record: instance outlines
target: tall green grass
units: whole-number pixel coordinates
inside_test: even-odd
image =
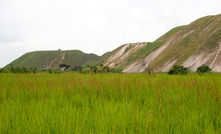
[[[137,133],[221,133],[221,74],[207,74],[200,76],[194,74],[190,74],[186,76],[172,76],[165,74],[156,74],[156,77],[145,74],[84,74],[72,73],[54,74],[41,73],[37,74],[0,74],[0,133],[65,133]]]

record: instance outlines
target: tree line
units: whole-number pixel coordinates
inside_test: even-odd
[[[20,66],[14,67],[11,63],[10,65],[11,67],[10,68],[6,68],[5,70],[5,68],[1,68],[0,71],[0,73],[10,73],[8,72],[13,73],[21,73],[25,74],[32,73],[37,73],[39,71],[37,67],[33,68],[19,67]]]
[[[178,65],[174,65],[172,68],[172,69],[169,70],[168,74],[173,75],[178,75],[176,74],[184,75],[188,74],[190,72],[189,68],[182,66]],[[211,68],[209,66],[205,65],[202,65],[198,67],[196,72],[200,75],[204,74],[205,73],[211,72]]]
[[[92,65],[80,66],[75,66],[71,68],[71,66],[66,64],[61,64],[59,65],[59,69],[43,69],[39,70],[37,67],[33,68],[19,67],[20,66],[15,67],[11,64],[10,63],[10,68],[0,68],[0,73],[19,73],[26,74],[30,73],[45,72],[49,72],[51,74],[59,74],[66,71],[71,72],[89,73],[122,73],[122,70],[124,69],[118,68],[109,68],[108,66],[104,66],[103,64]]]
[[[70,71],[84,73],[122,73],[123,69],[121,68],[110,68],[107,66],[102,65],[104,64],[89,65],[83,66],[85,67],[79,66],[75,66],[71,68],[71,66],[64,64],[60,64],[59,66],[60,70],[54,70],[50,69],[46,70],[40,70],[36,67],[34,68],[18,67],[20,66],[14,67],[11,63],[11,67],[6,69],[2,68],[0,68],[0,73],[9,73],[7,72],[14,73],[22,73],[24,74],[41,72],[45,72],[47,71],[52,74],[53,73],[61,73],[65,71]],[[178,65],[174,65],[168,72],[168,74],[173,75],[185,75],[189,73],[190,71],[190,69],[186,67]],[[205,73],[211,72],[211,68],[210,67],[206,65],[203,65],[198,67],[196,72],[200,75],[204,74]],[[155,75],[155,74],[152,68],[146,68],[145,70],[150,76],[152,72],[152,74]]]

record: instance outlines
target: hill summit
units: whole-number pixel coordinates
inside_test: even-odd
[[[41,70],[48,69],[58,69],[60,64],[66,64],[72,67],[77,66],[81,66],[86,63],[99,57],[100,56],[98,56],[94,54],[86,54],[79,50],[67,50],[65,51],[59,50],[55,51],[40,51],[30,52],[23,55],[17,59],[10,63],[11,64],[14,66],[17,66],[30,68],[34,68],[36,67]],[[6,68],[10,66],[11,65],[7,65]]]

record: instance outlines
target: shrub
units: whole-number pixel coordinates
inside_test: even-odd
[[[111,68],[110,71],[112,73],[122,73],[123,69],[121,68]]]
[[[0,68],[0,73],[4,73],[5,72],[4,68]]]
[[[83,68],[84,67],[79,66],[75,66],[71,69],[72,71],[81,72]]]
[[[50,74],[52,74],[52,70],[50,69],[48,70]]]
[[[174,65],[171,70],[169,70],[168,74],[173,75],[182,74],[180,75],[185,75],[189,72],[189,68],[185,68],[184,66],[176,65]]]
[[[33,73],[37,73],[38,72],[38,68],[36,66],[32,71]]]
[[[197,73],[201,75],[202,74],[207,72],[211,72],[211,68],[210,67],[206,65],[203,65],[197,68]]]
[[[102,72],[110,72],[110,68],[108,66],[104,66],[102,70]]]
[[[21,70],[21,73],[27,73],[25,74],[30,73],[32,72],[25,67],[24,66]]]

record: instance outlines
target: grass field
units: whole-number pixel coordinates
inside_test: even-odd
[[[154,77],[146,74],[84,74],[74,73],[52,74],[45,73],[31,74],[0,74],[0,133],[54,133],[61,133],[65,134],[70,133],[139,133],[208,133],[221,133],[221,74],[207,74],[200,76],[196,74],[189,74],[185,76],[173,76],[165,74],[158,74]]]

